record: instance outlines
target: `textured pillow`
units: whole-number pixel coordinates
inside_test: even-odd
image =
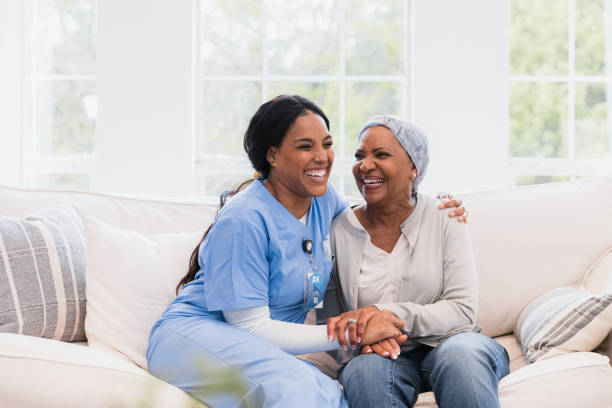
[[[85,341],[84,323],[85,317],[85,274],[86,234],[84,225],[78,212],[75,207],[63,205],[42,210],[22,219],[12,217],[0,216],[0,332],[4,332],[42,337],[66,341]]]
[[[522,312],[516,324],[515,333],[529,361],[534,362],[540,358],[549,358],[566,352],[579,351],[590,351],[597,347],[610,331],[612,327],[612,293],[597,295],[572,287],[565,287],[552,290],[532,301]]]
[[[154,235],[145,235],[132,231],[118,229],[92,217],[84,217],[89,239],[87,254],[87,311],[85,327],[90,347],[116,352],[126,356],[139,366],[146,368],[146,350],[150,330],[167,306],[176,297],[175,287],[187,271],[191,253],[202,237],[203,231]]]

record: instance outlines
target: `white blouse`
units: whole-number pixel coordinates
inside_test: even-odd
[[[409,264],[410,249],[407,238],[402,234],[390,254],[372,243],[369,234],[362,256],[358,287],[358,307],[361,308],[377,303],[395,303],[400,301],[400,290],[402,282],[402,273]],[[363,228],[354,212],[352,210],[348,215],[348,219],[356,228]]]

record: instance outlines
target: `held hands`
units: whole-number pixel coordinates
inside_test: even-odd
[[[348,345],[345,333],[348,327],[349,342],[351,346],[364,345],[377,343],[388,338],[397,338],[402,345],[406,340],[405,336],[401,336],[401,329],[404,323],[392,313],[384,310],[379,310],[376,306],[372,305],[367,307],[344,313],[336,317],[329,318],[327,324],[327,329],[328,337],[331,342],[336,337],[340,345],[347,351]],[[400,337],[404,337],[403,341]]]
[[[463,202],[462,200],[458,200],[453,198],[453,196],[449,193],[441,192],[443,193],[438,193],[437,198],[443,202],[437,207],[440,209],[453,208],[457,208],[447,213],[450,218],[457,217],[457,221],[467,224],[468,212],[466,208],[462,206]]]
[[[369,345],[377,343],[388,338],[399,338],[402,334],[401,329],[404,325],[403,321],[390,312],[385,310],[380,310],[371,317],[367,324],[365,332],[359,345]]]
[[[345,336],[345,332],[348,326],[348,333],[351,346],[355,347],[360,344],[365,331],[366,325],[372,316],[380,310],[377,307],[373,305],[367,307],[346,312],[338,316],[329,318],[327,322],[327,333],[329,341],[333,341],[336,337],[340,345],[346,350],[348,346],[347,340]],[[350,319],[351,324],[348,323]],[[358,323],[351,323],[355,321]]]
[[[407,339],[407,335],[404,334],[396,338],[391,337],[383,340],[377,343],[371,345],[367,345],[362,348],[360,354],[370,354],[373,352],[380,355],[384,357],[388,357],[392,359],[396,359],[399,355],[401,351],[400,346],[401,344],[405,343]]]

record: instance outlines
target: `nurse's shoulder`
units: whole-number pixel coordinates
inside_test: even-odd
[[[213,229],[220,225],[236,225],[244,223],[259,223],[269,217],[269,208],[265,201],[265,196],[267,191],[259,179],[256,179],[243,189],[234,195],[227,198],[225,203],[216,218],[214,224]]]

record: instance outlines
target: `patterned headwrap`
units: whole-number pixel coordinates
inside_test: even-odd
[[[416,193],[417,189],[425,174],[429,162],[428,141],[426,136],[423,131],[414,125],[394,116],[385,114],[371,116],[359,134],[359,141],[363,136],[365,131],[369,128],[375,126],[383,126],[389,129],[394,135],[408,154],[417,170],[417,177],[414,183],[414,192]]]

